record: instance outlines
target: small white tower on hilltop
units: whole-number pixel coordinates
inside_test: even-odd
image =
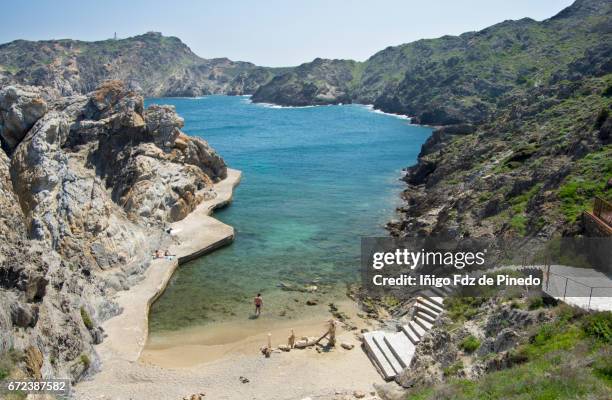
[[[114,40],[117,40],[117,34],[118,33],[114,32]]]

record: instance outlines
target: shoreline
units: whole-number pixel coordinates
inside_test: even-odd
[[[268,333],[271,333],[273,345],[284,344],[293,328],[297,337],[319,337],[326,328],[326,321],[333,317],[325,307],[321,306],[319,311],[311,315],[278,321],[270,320],[268,316],[264,313],[261,318],[247,322],[243,321],[231,321],[202,326],[195,326],[149,336],[149,340],[139,360],[142,363],[167,368],[181,369],[195,367],[228,358],[243,356],[261,357],[260,347],[266,343]],[[334,303],[338,309],[342,311],[348,320],[358,328],[373,329],[375,325],[374,321],[358,316],[359,310],[358,304],[347,298],[340,302]],[[339,336],[347,341],[357,343],[353,334],[359,330],[350,331],[341,328]]]
[[[234,240],[234,229],[210,216],[215,209],[226,206],[232,201],[234,188],[239,184],[242,172],[228,168],[227,178],[213,185],[217,196],[213,199],[201,202],[185,219],[170,224],[174,232],[172,236],[180,242],[169,247],[170,253],[177,255],[173,260],[159,259],[152,261],[142,280],[128,290],[118,293],[115,300],[122,310],[120,314],[102,323],[106,336],[104,341],[96,347],[103,366],[115,359],[130,361],[137,361],[147,341],[150,306],[162,295],[178,266],[184,263],[230,243]]]
[[[150,399],[170,400],[189,397],[194,393],[206,393],[207,397],[230,400],[256,399],[261,400],[282,400],[312,396],[320,398],[333,398],[338,393],[352,393],[355,389],[367,393],[373,390],[372,384],[384,382],[361,348],[355,331],[340,330],[337,340],[354,344],[355,349],[347,350],[339,346],[329,352],[319,352],[312,348],[284,353],[277,351],[267,360],[259,351],[260,345],[265,343],[268,331],[273,331],[273,344],[285,343],[289,327],[297,329],[296,334],[313,335],[320,333],[327,318],[295,319],[276,329],[260,327],[236,342],[216,345],[217,338],[232,342],[230,332],[236,335],[235,326],[206,332],[195,330],[190,337],[171,338],[152,352],[143,353],[148,341],[148,321],[150,305],[163,293],[175,270],[180,264],[234,240],[234,229],[210,216],[212,211],[231,202],[234,188],[240,181],[241,171],[228,170],[228,177],[214,186],[218,194],[216,198],[202,203],[183,220],[172,224],[172,236],[179,242],[170,247],[170,251],[178,256],[173,260],[154,260],[145,273],[144,279],[129,290],[117,293],[115,300],[123,308],[123,312],[101,324],[108,336],[96,347],[102,366],[96,373],[79,382],[71,389],[75,399],[87,400]],[[343,308],[359,326],[371,328],[370,321],[356,317],[357,305],[347,301]],[[251,384],[240,384],[239,376],[249,377]],[[329,374],[340,369],[344,374]]]

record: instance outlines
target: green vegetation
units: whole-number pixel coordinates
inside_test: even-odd
[[[80,313],[84,324],[88,330],[90,330],[94,328],[94,325],[92,320],[89,314],[85,308],[83,307],[80,308]]]
[[[566,179],[564,184],[558,189],[558,195],[561,200],[561,209],[566,219],[571,222],[576,221],[583,211],[592,209],[592,204],[594,196],[599,196],[607,200],[612,200],[612,187],[607,187],[607,181],[612,179],[612,144],[604,147],[599,151],[587,155],[576,163],[576,171]]]
[[[464,365],[462,361],[458,361],[443,369],[443,372],[444,376],[449,377],[455,376],[459,374],[464,369]]]
[[[544,299],[540,296],[533,296],[535,297],[530,297],[528,303],[528,308],[529,310],[533,310],[538,309],[544,307]]]
[[[600,312],[587,316],[584,320],[583,325],[583,329],[585,333],[589,336],[593,337],[606,343],[612,343],[612,312]]]
[[[517,214],[512,217],[509,223],[511,227],[521,235],[525,235],[528,219],[529,218],[525,215],[521,214]]]
[[[471,335],[467,337],[460,343],[461,350],[462,349],[467,353],[472,353],[478,349],[479,348],[481,344],[479,340],[478,340],[475,336]]]
[[[500,400],[539,399],[544,400],[585,399],[609,399],[612,392],[612,349],[609,339],[611,319],[610,313],[598,313],[586,314],[568,306],[561,306],[556,309],[556,319],[536,329],[530,340],[510,353],[511,367],[488,373],[475,381],[453,377],[462,369],[455,365],[443,370],[448,379],[445,383],[427,388],[414,388],[406,399],[451,400]]]
[[[85,354],[82,354],[80,357],[80,362],[84,365],[85,369],[89,369],[89,368],[91,364],[90,358]]]
[[[445,298],[444,305],[449,317],[455,322],[463,322],[472,318],[477,314],[481,305],[486,301],[486,297],[472,297],[454,296]]]

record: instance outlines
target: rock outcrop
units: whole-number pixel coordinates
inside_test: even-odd
[[[205,141],[182,133],[183,120],[168,106],[143,107],[143,98],[119,81],[107,81],[90,94],[60,97],[45,89],[17,85],[0,88],[0,120],[2,148],[0,158],[0,354],[12,348],[21,352],[18,367],[31,376],[69,376],[76,381],[99,366],[93,345],[104,339],[99,322],[120,312],[110,299],[116,291],[127,289],[138,280],[149,265],[152,251],[166,239],[163,229],[166,224],[182,219],[203,200],[214,196],[213,183],[227,176],[223,161]]]
[[[352,93],[351,94],[353,77],[360,64],[351,60],[326,60],[318,58],[310,63],[306,63],[292,69],[288,72],[275,77],[268,83],[259,87],[251,99],[255,102],[266,102],[289,106],[323,105],[328,104],[351,103]]]

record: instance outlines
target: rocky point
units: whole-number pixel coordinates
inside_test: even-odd
[[[167,224],[182,219],[202,201],[214,197],[213,183],[226,177],[226,167],[222,158],[204,141],[182,133],[183,121],[170,106],[151,106],[145,109],[142,98],[120,81],[106,81],[90,94],[59,97],[56,90],[20,85],[5,86],[0,91],[0,193],[0,303],[7,306],[0,309],[0,352],[20,353],[13,367],[25,376],[43,377],[68,376],[75,381],[98,368],[98,358],[93,346],[105,338],[100,322],[120,312],[111,299],[116,292],[127,289],[141,278],[150,263],[152,251],[166,239],[164,228]]]

